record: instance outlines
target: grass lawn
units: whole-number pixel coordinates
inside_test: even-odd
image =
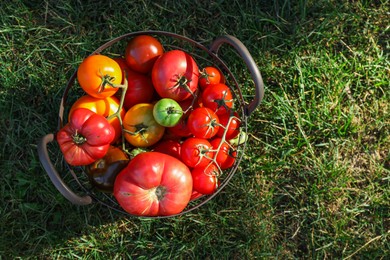
[[[0,258],[58,258],[113,259],[124,258],[157,259],[183,258],[212,259],[294,258],[383,259],[390,254],[390,193],[389,40],[389,0],[363,0],[357,1],[313,0],[181,1],[1,1],[0,8],[0,134],[0,195]],[[162,30],[184,35],[207,45],[218,35],[233,34],[246,45],[261,71],[266,88],[264,100],[248,121],[249,140],[243,161],[228,186],[210,202],[187,215],[168,219],[142,219],[125,216],[97,204],[90,206],[74,206],[60,195],[42,168],[37,155],[37,142],[43,135],[57,130],[57,116],[60,100],[68,79],[82,59],[105,42],[122,34],[141,30]],[[240,59],[233,55],[226,58],[236,75],[248,100],[252,99],[253,89],[248,72]],[[50,147],[53,161],[60,170],[63,159],[54,143]]]

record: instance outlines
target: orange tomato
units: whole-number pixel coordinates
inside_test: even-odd
[[[120,85],[122,81],[122,71],[120,67],[116,61],[104,55],[96,54],[97,55],[92,55],[84,59],[80,65],[77,72],[77,78],[80,85],[85,92],[91,96],[98,98],[103,98],[111,96],[115,94],[119,89],[111,85]]]
[[[125,133],[125,137],[128,142],[134,146],[139,147],[148,147],[158,142],[163,136],[166,128],[158,124],[155,120],[153,116],[153,109],[154,105],[149,103],[139,103],[130,108],[126,113],[123,121],[123,125],[124,129],[132,133]]]
[[[102,116],[107,117],[113,114],[118,111],[119,106],[120,102],[116,97],[107,97],[103,99],[93,97],[88,95],[84,95],[77,100],[72,106],[69,113],[69,118],[73,111],[77,108],[86,108]],[[117,117],[112,118],[108,122],[115,128],[115,137],[113,143],[118,140],[122,133],[122,128],[119,121]],[[122,119],[125,115],[125,110],[122,108],[120,115]]]

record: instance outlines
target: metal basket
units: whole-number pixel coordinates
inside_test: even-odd
[[[127,43],[128,40],[135,36],[142,35],[151,35],[158,38],[163,45],[165,50],[176,49],[181,49],[192,55],[195,59],[200,67],[212,65],[220,69],[226,78],[226,83],[230,88],[236,100],[235,109],[241,120],[241,127],[243,131],[247,132],[247,124],[248,118],[258,106],[263,98],[264,94],[264,87],[262,77],[256,64],[251,55],[243,43],[233,36],[227,35],[218,37],[212,42],[208,48],[198,42],[184,36],[168,32],[160,31],[141,31],[125,34],[105,43],[91,54],[110,53],[116,48],[125,49],[122,45]],[[48,144],[56,139],[56,133],[50,133],[41,138],[38,144],[38,152],[40,161],[43,167],[49,176],[53,184],[64,197],[74,204],[79,205],[88,205],[94,202],[100,203],[114,210],[130,215],[121,208],[115,199],[112,194],[110,194],[98,191],[91,186],[87,180],[85,170],[81,167],[73,167],[64,162],[66,168],[72,178],[72,187],[69,186],[69,181],[64,180],[55,167],[50,158],[48,150]],[[254,88],[255,96],[247,103],[240,89],[240,85],[233,73],[225,63],[218,55],[222,45],[226,45],[238,54],[245,64],[250,74],[254,84]],[[168,216],[158,216],[154,218],[161,218],[177,216],[190,212],[200,207],[209,201],[219,193],[229,182],[237,170],[245,152],[246,141],[237,148],[237,157],[234,165],[228,170],[224,172],[218,189],[211,195],[203,196],[196,200],[190,202],[186,208],[179,214]],[[58,119],[58,127],[57,131],[63,127],[65,115],[71,104],[68,100],[77,76],[77,69],[70,78],[64,91],[59,108]]]

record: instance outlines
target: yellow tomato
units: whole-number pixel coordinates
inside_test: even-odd
[[[140,103],[130,108],[126,113],[123,120],[123,126],[126,131],[125,133],[125,137],[128,142],[134,146],[139,147],[148,147],[156,143],[161,139],[164,134],[165,128],[156,122],[153,116],[153,104],[147,103]]]

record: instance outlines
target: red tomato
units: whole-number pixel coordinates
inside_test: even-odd
[[[57,141],[67,163],[74,166],[86,165],[90,164],[99,159],[103,158],[106,154],[115,135],[115,130],[103,116],[97,114],[86,108],[79,108],[74,110],[71,115],[69,123],[59,130],[56,136]]]
[[[187,123],[188,117],[182,117],[176,125],[172,127],[168,127],[166,128],[168,132],[169,132],[175,136],[180,137],[187,137],[192,136],[192,134],[190,130],[188,128]]]
[[[229,151],[230,147],[228,143],[225,141],[223,141],[223,143],[221,138],[215,138],[210,142],[214,150],[216,150],[218,151],[215,151],[215,155],[214,159],[218,166],[222,166],[227,159],[229,155]],[[216,149],[220,148],[219,149],[219,150]]]
[[[204,106],[209,108],[215,112],[218,115],[224,114],[228,112],[233,106],[233,97],[231,92],[228,86],[220,83],[220,84],[211,85],[209,86],[203,91],[202,96],[202,101]]]
[[[222,73],[215,67],[210,66],[206,67],[201,71],[199,79],[199,85],[203,91],[209,85],[221,83],[221,75]]]
[[[216,135],[220,128],[219,123],[219,119],[217,115],[210,109],[205,107],[199,107],[192,111],[188,118],[187,125],[188,128],[195,137],[209,139]]]
[[[235,138],[239,133],[239,129],[241,122],[239,118],[238,117],[238,113],[234,111],[234,115],[230,115],[230,113],[226,113],[219,116],[218,115],[221,126],[217,134],[218,137],[223,137],[224,132],[226,131],[225,140],[229,140]],[[230,119],[230,124],[229,122]]]
[[[144,75],[132,71],[128,71],[128,88],[125,96],[124,103],[124,108],[127,110],[133,106],[139,103],[148,103],[152,101],[154,97],[154,93],[155,91],[150,78]]]
[[[122,69],[123,73],[123,79],[127,74],[128,87],[126,92],[123,106],[125,110],[129,110],[133,106],[139,103],[148,103],[152,101],[154,97],[155,91],[151,81],[150,77],[140,73],[134,71],[130,69],[126,62],[123,58],[115,58],[115,59]]]
[[[163,48],[160,42],[155,38],[151,36],[147,35],[141,35],[133,38],[128,42],[125,52],[125,58],[128,65],[131,69],[137,72],[146,74],[150,72],[155,62],[159,56],[163,54]]]
[[[237,151],[234,148],[230,147],[228,152],[228,156],[227,158],[221,166],[220,164],[220,168],[223,170],[230,168],[233,166],[236,160],[237,155]]]
[[[194,96],[196,97],[191,97],[179,102],[178,102],[182,109],[185,114],[182,116],[188,116],[191,112],[194,109],[199,107],[199,96]]]
[[[180,50],[171,50],[160,56],[156,61],[153,67],[151,76],[152,78],[152,82],[158,94],[163,98],[171,98],[177,101],[181,101],[194,95],[196,89],[197,91],[199,74],[198,67],[195,61],[190,54]]]
[[[86,108],[94,112],[99,115],[101,115],[107,118],[117,112],[120,106],[119,101],[116,97],[96,98],[88,95],[84,95],[74,102],[69,112],[69,118],[74,110],[78,108]],[[115,129],[115,137],[112,143],[115,143],[121,137],[122,133],[122,127],[118,118],[114,117],[108,121]],[[120,115],[123,120],[126,111],[122,108]]]
[[[115,181],[114,188],[114,196],[124,210],[130,214],[141,216],[164,216],[177,214],[184,210],[190,200],[192,192],[192,180],[191,173],[187,166],[177,159],[168,155],[156,152],[146,152],[138,155],[120,172]]]
[[[197,100],[196,96],[196,100],[193,100],[193,98],[189,98],[183,101],[179,102],[179,104],[181,107],[184,113],[178,124],[173,127],[171,127],[167,128],[168,132],[179,137],[187,137],[192,136],[191,132],[188,128],[187,123],[189,114],[191,113],[193,108],[195,108],[199,106]]]
[[[187,139],[182,143],[181,152],[181,159],[187,166],[192,167],[199,167],[206,166],[212,161],[214,154],[212,150],[212,146],[208,140],[200,138],[191,137]]]
[[[193,189],[192,194],[190,200],[191,201],[193,201],[201,197],[203,194],[200,193],[194,190]]]
[[[153,151],[162,153],[170,155],[180,160],[181,160],[181,145],[178,141],[172,140],[165,140],[157,143],[153,150]]]
[[[120,67],[116,61],[104,55],[97,54],[95,55],[91,55],[84,59],[78,68],[77,73],[77,78],[80,85],[85,92],[90,95],[97,98],[103,98],[111,96],[115,94],[119,89],[111,85],[120,85],[122,81],[122,72]]]
[[[191,173],[193,181],[193,190],[199,192],[200,194],[209,195],[215,192],[218,187],[218,181],[219,171],[217,167],[213,164],[203,167],[197,167],[193,169]]]

